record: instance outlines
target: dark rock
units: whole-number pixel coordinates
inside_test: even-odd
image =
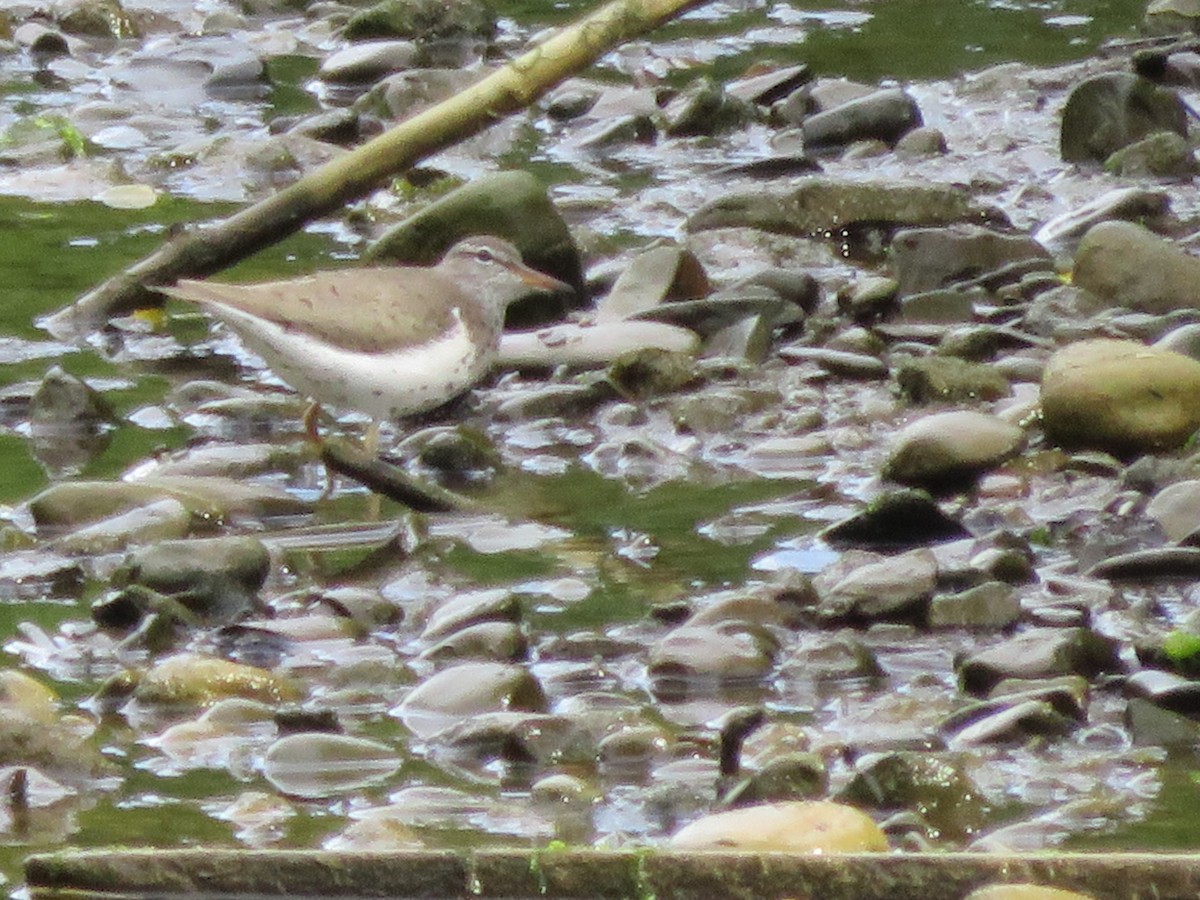
[[[891,145],[912,129],[922,124],[922,117],[915,100],[901,89],[884,89],[805,118],[801,126],[806,148],[826,150],[863,140],[876,139]]]
[[[1090,228],[1103,221],[1124,220],[1142,223],[1160,222],[1168,213],[1170,202],[1168,193],[1162,189],[1138,187],[1123,187],[1111,190],[1078,208],[1059,215],[1041,225],[1034,233],[1034,239],[1048,248],[1066,247],[1083,236]]]
[[[1188,134],[1186,106],[1175,91],[1129,73],[1106,73],[1088,79],[1074,89],[1068,98],[1063,111],[1060,140],[1061,157],[1067,162],[1103,162],[1115,152],[1155,132],[1170,131],[1184,137]]]
[[[937,289],[979,277],[1015,262],[1033,259],[1045,260],[1047,266],[1053,264],[1050,255],[1039,243],[1024,235],[1008,234],[977,226],[957,225],[952,227],[903,229],[895,234],[891,248],[894,272],[902,295]]]
[[[1016,623],[1021,616],[1021,604],[1010,584],[997,581],[990,581],[955,594],[937,594],[931,599],[928,614],[928,625],[935,628],[940,627],[998,630],[1006,628]]]
[[[1138,697],[1129,699],[1125,709],[1124,724],[1129,731],[1134,744],[1138,746],[1159,746],[1193,748],[1200,742],[1200,723],[1178,713],[1162,708],[1149,700]]]
[[[926,492],[912,489],[902,489],[885,492],[871,502],[866,509],[826,529],[821,535],[824,540],[835,546],[869,549],[903,549],[967,537],[968,533],[958,522],[946,515]]]
[[[346,85],[354,84],[369,85],[392,73],[415,67],[419,58],[419,50],[415,42],[398,40],[375,40],[357,43],[333,53],[322,62],[317,74],[321,80],[331,84]]]
[[[781,68],[766,72],[742,77],[729,82],[725,86],[726,92],[732,96],[748,102],[764,106],[768,106],[783,100],[803,85],[811,81],[812,73],[807,65],[801,64]]]
[[[366,259],[374,261],[390,260],[421,264],[433,263],[452,243],[471,234],[493,234],[511,241],[518,247],[528,264],[574,286],[579,297],[584,297],[581,260],[570,231],[537,178],[524,171],[508,171],[486,175],[442,197],[387,231],[368,251]],[[509,310],[509,322],[528,324],[560,318],[563,310],[563,297],[541,297],[517,304]]]
[[[1109,557],[1089,568],[1087,575],[1114,580],[1134,580],[1140,582],[1161,578],[1169,578],[1193,580],[1200,576],[1200,547],[1161,547],[1129,552]]]
[[[976,719],[950,734],[950,746],[956,748],[968,748],[990,743],[1024,743],[1032,736],[1059,736],[1067,734],[1077,728],[1079,723],[1073,719],[1062,715],[1049,703],[1034,698],[996,705],[988,704],[986,710],[981,708]]]
[[[496,28],[496,16],[489,6],[479,0],[384,0],[351,16],[342,33],[347,40],[354,41],[379,38],[409,38],[427,41],[437,38],[467,36],[490,39],[494,36]]]
[[[866,755],[856,763],[854,776],[837,798],[864,808],[886,811],[905,809],[918,811],[927,823],[952,840],[962,839],[980,830],[986,821],[989,806],[982,792],[954,756],[910,752]]]
[[[1194,154],[1186,138],[1174,132],[1163,131],[1150,135],[1115,152],[1104,163],[1105,172],[1120,177],[1135,177],[1140,176],[1189,178],[1196,174],[1199,168]]]
[[[597,304],[597,321],[615,321],[653,310],[665,302],[676,300],[689,300],[706,296],[711,288],[705,269],[693,253],[685,248],[673,245],[652,246],[637,254],[621,272],[609,291]]]
[[[1088,677],[1118,668],[1114,642],[1082,627],[1069,628],[1034,628],[986,649],[978,651],[965,658],[957,667],[964,691],[978,695],[987,693],[1004,678],[1044,678],[1072,674],[1079,674]]]
[[[730,227],[752,227],[767,231],[803,236],[820,235],[852,228],[861,223],[894,227],[898,226],[938,225],[980,219],[984,212],[966,191],[958,187],[902,182],[856,182],[814,178],[805,180],[789,192],[755,192],[730,194],[711,201],[691,216],[687,228],[691,232]]]
[[[715,135],[742,127],[755,118],[754,107],[748,102],[726,93],[720,84],[704,79],[689,88],[670,103],[664,111],[666,135],[676,137],[706,135]]]
[[[1024,443],[1024,434],[1021,429],[996,417],[970,410],[957,410],[932,414],[909,423],[896,436],[882,470],[883,477],[905,484],[934,488],[963,483],[1000,464],[1019,452]]]
[[[832,374],[846,378],[872,380],[885,379],[890,371],[888,365],[877,357],[865,354],[815,347],[791,346],[781,348],[779,352],[781,357],[789,361],[808,361],[813,362]]]
[[[895,144],[895,150],[898,155],[908,158],[930,157],[943,155],[948,152],[945,134],[939,129],[926,126],[921,126],[913,129],[902,136]]]
[[[127,557],[121,571],[115,579],[117,583],[140,585],[176,599],[201,620],[224,622],[257,605],[257,594],[270,570],[270,557],[262,542],[250,537],[223,537],[177,541],[168,541],[136,550]]]
[[[904,361],[896,371],[897,384],[905,397],[914,404],[944,403],[996,400],[1011,395],[1011,388],[1006,378],[990,366],[968,362],[951,357],[928,357]]]
[[[1200,261],[1172,242],[1157,236],[1144,227],[1129,222],[1111,221],[1098,224],[1084,235],[1075,257],[1073,282],[1108,306],[1122,306],[1148,313],[1165,314],[1177,309],[1195,309],[1200,307],[1200,296],[1194,288],[1200,281]]]

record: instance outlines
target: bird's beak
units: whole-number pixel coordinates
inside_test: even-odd
[[[551,293],[573,293],[574,289],[567,284],[542,272],[527,266],[523,265],[518,268],[514,267],[515,272],[525,284],[531,288]]]

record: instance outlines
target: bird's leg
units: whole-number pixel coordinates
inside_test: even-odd
[[[320,404],[315,401],[310,401],[302,416],[302,421],[308,438],[319,447],[321,440],[317,425],[317,420],[320,414],[321,410]]]
[[[321,411],[320,403],[312,400],[303,413],[302,420],[307,437],[317,449],[319,458],[323,440],[318,429],[317,420]],[[335,483],[335,477],[334,473],[327,464],[323,464],[325,476],[325,483],[318,497],[318,502],[326,500],[332,494]]]
[[[364,435],[363,444],[364,451],[369,458],[373,460],[377,458],[381,441],[381,420],[373,418],[370,423]],[[372,491],[367,499],[364,516],[367,521],[376,522],[380,520],[382,509],[381,503],[382,499],[379,493]]]

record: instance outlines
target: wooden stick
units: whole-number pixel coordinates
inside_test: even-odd
[[[59,339],[76,339],[102,326],[110,316],[162,302],[149,288],[173,282],[181,276],[207,276],[287,237],[311,221],[371,192],[388,177],[404,171],[420,160],[476,134],[495,122],[527,107],[567,77],[587,67],[612,48],[654,28],[703,0],[614,0],[578,22],[554,34],[529,51],[458,94],[402,122],[353,151],[335,159],[281,191],[212,226],[189,231],[112,278],[89,290],[69,306],[41,319],[38,324]]]

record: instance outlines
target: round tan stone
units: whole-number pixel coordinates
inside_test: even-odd
[[[1048,437],[1064,445],[1100,449],[1123,454],[1179,448],[1200,426],[1200,362],[1181,354],[1127,340],[1101,339],[1078,342],[1059,350],[1048,361],[1043,374],[1041,393],[1044,426]]]
[[[885,851],[889,849],[885,835],[871,818],[854,807],[829,801],[789,801],[741,808],[710,814],[684,827],[671,838],[670,845],[673,849],[696,850],[734,849],[738,850],[819,853]]]

